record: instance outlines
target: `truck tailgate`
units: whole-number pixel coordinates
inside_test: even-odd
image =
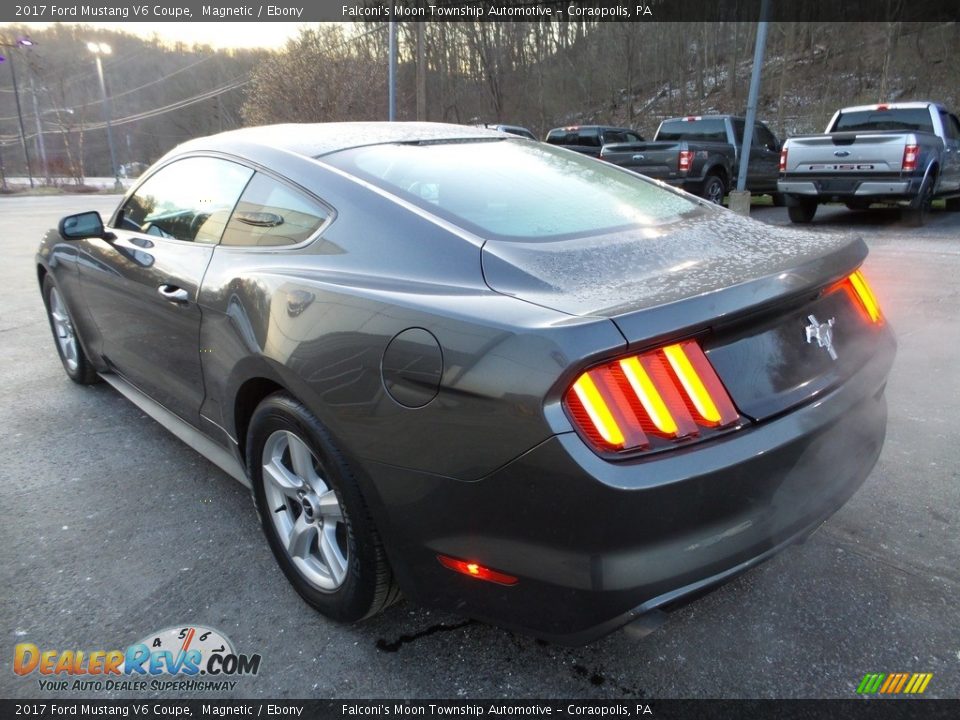
[[[678,169],[678,158],[680,150],[680,143],[676,141],[661,141],[655,142],[620,144],[612,144],[604,146],[601,153],[602,159],[641,174],[656,178],[666,178],[676,176]]]
[[[786,174],[793,175],[835,173],[900,173],[905,146],[914,139],[911,134],[897,133],[835,133],[830,135],[796,137],[788,140]]]

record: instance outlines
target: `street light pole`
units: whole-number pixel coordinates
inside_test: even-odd
[[[49,185],[50,183],[50,175],[46,152],[45,144],[42,126],[33,74],[31,72],[30,77],[30,87],[36,123],[37,135],[37,148],[39,152],[43,174],[44,182]]]
[[[34,183],[30,157],[26,139],[22,110],[19,95],[13,52],[11,52],[9,58],[16,106],[20,132],[20,139],[26,163],[26,167],[31,189],[34,187]],[[13,44],[4,42],[0,42],[0,46],[13,49],[32,46],[33,43],[27,39],[22,38]]]
[[[112,133],[110,100],[107,94],[101,59],[101,55],[108,55],[112,53],[112,49],[107,43],[88,42],[87,47],[95,56],[100,88],[103,100],[108,142],[111,159],[111,166],[115,181],[114,188],[118,190],[122,189],[117,165]]]

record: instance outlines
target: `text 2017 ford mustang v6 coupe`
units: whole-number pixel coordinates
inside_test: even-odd
[[[66,374],[81,384],[105,379],[172,431],[251,488],[267,539],[289,581],[309,603],[333,619],[353,621],[379,612],[402,592],[413,600],[560,641],[586,642],[652,609],[720,583],[810,533],[858,488],[878,458],[886,425],[884,390],[896,343],[860,268],[867,252],[863,241],[766,227],[626,171],[563,149],[481,129],[433,124],[352,123],[251,128],[192,141],[169,153],[145,174],[106,222],[93,212],[66,217],[41,241],[36,271]]]

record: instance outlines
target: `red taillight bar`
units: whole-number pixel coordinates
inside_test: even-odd
[[[638,355],[618,359],[592,368],[581,374],[566,393],[564,403],[577,428],[596,449],[607,452],[642,450],[650,448],[650,438],[683,439],[701,436],[701,429],[729,427],[741,418],[706,355],[696,341],[685,341]]]
[[[779,165],[779,171],[782,173],[787,172],[788,147],[783,147],[780,152]]]
[[[678,161],[678,170],[685,173],[691,169],[694,152],[692,151],[680,151]]]
[[[857,270],[848,277],[847,280],[858,305],[868,319],[873,323],[879,324],[882,320],[882,314],[880,310],[879,305],[868,283],[861,270]]]

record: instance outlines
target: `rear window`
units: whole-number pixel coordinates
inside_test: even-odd
[[[628,227],[656,226],[701,209],[698,205],[679,194],[594,159],[578,156],[546,145],[504,140],[378,145],[351,149],[323,156],[321,160],[369,182],[463,228],[484,236],[504,240],[542,240],[600,234]]]
[[[907,109],[867,110],[841,113],[831,132],[862,132],[885,131],[914,131],[933,132],[931,114],[927,108],[911,108]]]
[[[704,118],[697,120],[673,119],[664,121],[661,125],[656,137],[657,140],[670,141],[686,140],[727,142],[727,136],[725,123],[723,119],[711,118],[713,119]]]

